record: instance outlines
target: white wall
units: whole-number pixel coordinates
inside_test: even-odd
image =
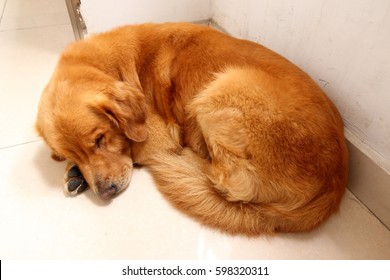
[[[317,0],[313,1],[303,0],[288,1],[278,0],[212,0],[213,20],[233,35],[259,42],[285,56],[310,74],[337,105],[343,116],[347,130],[347,138],[390,173],[390,0]]]
[[[108,1],[104,0],[81,0],[81,10],[88,29],[88,34],[104,31],[120,25],[129,24],[149,22],[184,21],[190,21],[205,20],[211,18],[211,0],[112,0]]]

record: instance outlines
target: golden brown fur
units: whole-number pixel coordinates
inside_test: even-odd
[[[206,225],[233,234],[257,235],[263,233],[304,231],[313,229],[330,216],[339,206],[347,181],[347,153],[343,132],[343,123],[335,107],[308,75],[284,58],[256,43],[236,39],[209,28],[180,23],[176,24],[149,24],[123,27],[73,44],[63,53],[56,70],[42,97],[37,120],[37,129],[53,151],[54,156],[78,165],[89,185],[101,198],[108,199],[128,186],[133,161],[146,166],[151,170],[161,192],[174,206]],[[112,184],[116,185],[116,190],[109,189]]]

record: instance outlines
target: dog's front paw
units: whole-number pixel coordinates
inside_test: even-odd
[[[80,170],[77,165],[72,165],[68,170],[66,174],[65,183],[65,191],[68,195],[73,196],[80,194],[88,188],[88,185]]]

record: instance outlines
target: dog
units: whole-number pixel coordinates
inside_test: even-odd
[[[68,160],[66,175],[66,191],[71,194],[79,193],[89,186],[99,198],[109,200],[129,186],[134,164],[145,166],[149,169],[160,191],[172,205],[206,226],[231,234],[254,236],[279,232],[300,232],[315,229],[338,209],[347,185],[348,156],[341,117],[335,106],[307,74],[285,58],[254,42],[234,38],[211,28],[185,23],[149,24],[126,26],[73,43],[62,54],[52,77],[42,94],[35,128],[51,149],[54,160]]]

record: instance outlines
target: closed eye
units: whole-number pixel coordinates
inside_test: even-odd
[[[95,139],[95,145],[97,148],[101,148],[103,143],[104,138],[104,134],[99,134]]]

